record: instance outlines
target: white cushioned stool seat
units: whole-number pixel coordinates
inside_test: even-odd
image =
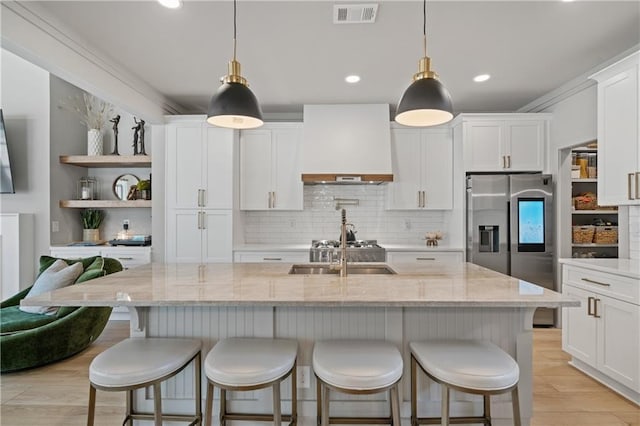
[[[89,376],[91,382],[102,387],[125,387],[157,380],[181,368],[202,349],[200,340],[160,338],[129,338],[120,342],[98,355],[90,365]]]
[[[439,423],[443,426],[448,426],[451,422],[468,424],[479,423],[492,426],[490,396],[497,394],[511,392],[514,426],[521,426],[518,389],[519,375],[519,366],[510,355],[491,342],[476,340],[439,339],[408,343],[411,354],[411,426]],[[427,376],[441,386],[441,417],[419,417],[417,409],[418,375],[418,366]],[[475,416],[470,408],[468,415],[450,418],[450,389],[483,396],[483,416]]]
[[[289,421],[290,425],[295,426],[297,422],[297,389],[296,384],[297,340],[250,337],[234,337],[221,340],[215,344],[206,357],[204,363],[207,380],[207,392],[205,414],[205,424],[209,426],[213,425],[213,401],[214,387],[218,386],[220,393],[220,410],[219,421],[221,426],[226,426],[228,420],[272,421],[274,425],[280,426],[282,420]],[[273,403],[273,414],[237,412],[228,412],[226,395],[227,391],[249,391],[272,387]],[[281,383],[291,376],[291,414],[281,414]]]
[[[490,342],[471,340],[435,340],[426,342],[411,342],[409,346],[416,359],[434,378],[451,385],[465,388],[483,390],[498,390],[511,388],[519,381],[519,367],[512,357]]]
[[[297,342],[293,340],[261,338],[229,338],[218,342],[208,354],[205,360],[205,372],[207,377],[218,384],[230,386],[254,386],[271,382],[287,374],[292,368],[296,360],[297,348]]]
[[[400,416],[398,383],[402,376],[403,370],[403,361],[400,352],[393,343],[382,340],[319,340],[314,345],[312,359],[313,370],[317,378],[317,421],[320,426],[328,426],[332,423],[345,424],[359,424],[388,423],[396,426],[400,426]],[[332,390],[353,394],[371,394],[389,391],[390,413],[388,417],[330,417],[330,394]]]
[[[386,388],[397,382],[401,378],[403,370],[403,363],[401,355],[396,346],[389,342],[372,340],[326,340],[316,342],[313,351],[313,368],[316,375],[327,384],[339,388],[351,390],[365,390]]]
[[[89,408],[87,418],[87,426],[94,426],[96,391],[126,391],[126,416],[123,424],[132,425],[134,420],[153,420],[155,426],[161,426],[167,421],[183,421],[193,425],[202,423],[201,372],[201,340],[174,338],[128,338],[112,346],[94,358],[89,367],[90,390],[89,388]],[[193,365],[195,402],[195,414],[167,414],[162,411],[161,383],[183,371],[191,364]],[[140,412],[135,409],[134,390],[147,387],[153,388],[153,413]]]

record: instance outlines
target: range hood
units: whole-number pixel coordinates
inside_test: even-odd
[[[391,160],[389,104],[335,104],[333,105],[304,105],[304,122],[302,180],[305,184],[327,183],[332,184],[377,184],[393,181]]]

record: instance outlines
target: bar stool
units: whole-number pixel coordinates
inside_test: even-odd
[[[410,342],[411,358],[411,426],[422,424],[439,424],[447,426],[451,423],[481,423],[491,426],[490,395],[511,392],[514,421],[514,425],[521,426],[518,392],[519,370],[518,365],[511,356],[490,342],[473,340],[432,340],[434,341]],[[425,418],[417,418],[417,363],[424,373],[442,386],[442,408],[441,417]],[[449,389],[455,389],[463,392],[483,395],[484,403],[484,411],[482,417],[463,417],[449,418]]]
[[[313,367],[317,382],[317,421],[319,425],[326,426],[332,423],[365,424],[390,424],[400,426],[398,383],[402,376],[403,366],[402,358],[396,346],[389,342],[369,340],[327,340],[315,342],[313,353]],[[330,417],[330,389],[349,394],[371,394],[383,392],[389,390],[390,396],[391,413],[389,417]]]
[[[205,371],[208,381],[205,418],[205,424],[211,426],[214,386],[220,387],[220,425],[224,426],[228,420],[273,421],[274,425],[280,425],[282,420],[289,421],[292,426],[297,424],[297,393],[296,380],[297,342],[293,340],[261,338],[228,338],[217,343],[208,354],[205,359]],[[249,391],[268,387],[272,387],[273,395],[273,414],[233,413],[227,412],[226,401],[226,391]],[[280,383],[291,375],[292,408],[291,415],[281,415]]]
[[[155,426],[161,426],[164,421],[190,421],[189,425],[202,424],[201,397],[201,341],[191,339],[154,338],[127,338],[96,356],[89,366],[90,389],[87,425],[93,426],[95,414],[96,388],[103,391],[126,391],[126,417],[123,424],[133,425],[133,420],[154,420]],[[179,373],[194,360],[195,408],[195,415],[169,414],[162,414],[161,395],[161,383]],[[144,413],[133,411],[133,391],[137,389],[153,386],[154,413]]]

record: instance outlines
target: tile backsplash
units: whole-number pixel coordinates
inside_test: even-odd
[[[629,206],[629,257],[632,259],[640,260],[640,206]]]
[[[385,210],[387,188],[383,185],[313,185],[304,187],[304,211],[245,211],[244,239],[246,244],[275,243],[307,243],[314,239],[338,239],[340,235],[340,225],[341,217],[340,206],[336,210],[337,198],[357,200],[358,205],[344,205],[347,212],[347,221],[354,224],[357,239],[376,239],[381,242],[393,244],[424,244],[424,232],[440,230],[444,232],[443,245],[448,245],[447,231],[451,215],[451,211],[393,211]]]

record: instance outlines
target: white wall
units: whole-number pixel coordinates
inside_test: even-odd
[[[11,53],[3,49],[0,53],[1,69],[0,99],[6,126],[16,193],[0,195],[0,210],[4,213],[30,213],[34,215],[34,248],[35,256],[33,263],[35,268],[39,254],[48,254],[49,240],[49,160],[50,156],[49,113],[50,98],[49,85],[49,73]]]
[[[311,239],[340,239],[340,211],[335,209],[334,197],[359,199],[359,206],[346,206],[348,222],[355,224],[356,239],[377,239],[380,243],[425,244],[424,235],[427,231],[443,230],[446,236],[441,243],[444,247],[449,245],[449,227],[452,213],[448,211],[385,211],[386,186],[382,185],[313,185],[304,187],[304,211],[274,211],[244,212],[244,243],[311,243]]]

